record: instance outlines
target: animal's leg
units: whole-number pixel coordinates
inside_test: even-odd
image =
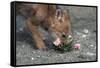
[[[32,38],[35,40],[37,48],[41,50],[42,48],[42,50],[46,50],[47,49],[44,42],[42,37],[40,33],[39,31],[38,33],[37,27],[33,25],[31,21],[29,20],[27,21],[27,25],[28,29],[32,32]]]

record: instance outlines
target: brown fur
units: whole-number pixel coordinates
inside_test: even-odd
[[[31,10],[30,11],[33,15],[28,17],[27,20],[27,26],[29,30],[32,34],[32,36],[36,43],[37,48],[40,49],[46,49],[46,47],[44,43],[43,39],[40,32],[36,29],[38,29],[38,26],[41,26],[46,29],[52,28],[50,29],[57,34],[57,36],[61,38],[62,33],[69,34],[71,34],[71,32],[70,19],[67,11],[66,10],[62,10],[62,16],[60,20],[56,18],[56,12],[57,8],[56,10],[56,5],[50,5],[36,4],[35,6],[31,6]]]

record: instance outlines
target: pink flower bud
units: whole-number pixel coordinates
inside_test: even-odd
[[[75,49],[79,50],[80,48],[80,44],[78,43],[74,45],[74,49]]]
[[[62,43],[61,42],[60,38],[58,38],[52,43],[56,46],[58,46]]]

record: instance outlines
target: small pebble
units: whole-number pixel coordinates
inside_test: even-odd
[[[86,38],[88,36],[84,34],[83,36],[82,34],[82,38]]]
[[[90,45],[92,47],[95,45]]]
[[[75,34],[80,35],[83,33],[78,32]]]
[[[89,52],[87,52],[87,55],[91,56],[95,55],[93,53]]]
[[[33,56],[31,59],[34,60]]]
[[[93,48],[96,49],[96,46]]]
[[[39,53],[43,51],[39,50],[36,52],[40,52]]]
[[[21,31],[23,31],[23,28],[18,29]]]
[[[88,29],[84,29],[84,31],[83,29],[84,33],[87,33],[85,34],[89,33]]]
[[[75,41],[78,43],[81,41],[79,40]]]
[[[47,56],[49,57],[51,55],[48,54]]]
[[[34,51],[32,51],[32,53],[37,53]]]
[[[62,54],[57,55],[60,56],[62,56]]]
[[[22,48],[26,47],[24,46],[26,45],[22,45]]]
[[[40,56],[37,56],[37,58],[40,58]]]

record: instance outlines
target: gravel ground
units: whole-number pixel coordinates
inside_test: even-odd
[[[63,9],[67,9],[66,8],[69,10],[72,26],[72,30],[74,38],[74,44],[79,43],[81,45],[79,50],[77,50],[73,49],[72,51],[68,52],[60,53],[62,52],[55,51],[52,47],[50,43],[47,43],[50,41],[46,41],[47,46],[48,44],[49,50],[47,51],[41,51],[35,48],[35,45],[30,35],[27,31],[27,30],[24,29],[25,25],[25,20],[22,16],[18,15],[16,20],[17,24],[16,22],[17,29],[16,36],[17,34],[16,40],[17,38],[16,43],[16,59],[17,65],[23,65],[38,64],[42,64],[55,63],[72,62],[90,61],[94,61],[98,60],[95,58],[97,57],[96,54],[96,46],[97,48],[96,41],[96,31],[97,33],[96,26],[96,8],[94,7],[86,7],[70,6],[63,6],[65,7],[59,6]],[[47,35],[45,31],[44,30],[45,34],[46,35]]]

